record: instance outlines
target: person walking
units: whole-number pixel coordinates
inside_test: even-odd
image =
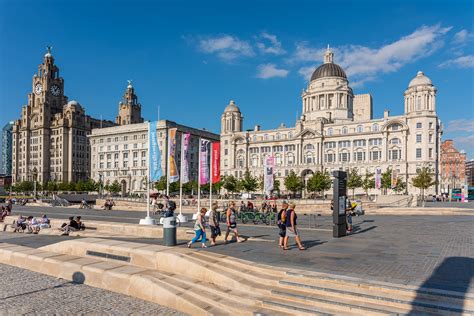
[[[290,203],[289,202],[289,207],[285,214],[282,218],[283,221],[283,218],[285,223],[286,229],[286,234],[284,242],[284,246],[283,248],[284,250],[288,250],[288,243],[289,237],[294,237],[300,251],[301,250],[306,250],[306,249],[302,244],[297,228],[297,215],[295,211],[296,206],[294,202]]]
[[[201,247],[203,248],[207,248],[206,243],[205,219],[205,215],[207,211],[207,209],[203,207],[200,211],[197,217],[195,222],[194,229],[196,235],[195,236],[187,245],[188,248],[191,248],[191,245],[196,242],[201,238]]]
[[[218,204],[217,202],[213,202],[211,208],[211,210],[209,216],[209,224],[211,232],[211,246],[215,246],[216,244],[216,238],[221,235],[221,233],[219,225],[218,214],[217,215]]]
[[[226,212],[226,221],[227,225],[225,239],[225,243],[229,242],[228,241],[227,239],[229,234],[232,229],[237,242],[241,242],[239,238],[237,227],[236,216],[237,216],[235,208],[235,202],[233,201],[229,203],[229,207]]]
[[[287,201],[283,201],[282,204],[282,208],[277,215],[277,225],[279,228],[279,246],[280,248],[284,248],[284,242],[286,235],[286,225],[284,221],[282,219],[283,214],[286,214],[288,207],[288,203]]]

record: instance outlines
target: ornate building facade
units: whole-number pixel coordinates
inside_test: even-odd
[[[437,90],[429,78],[420,71],[410,82],[404,93],[404,115],[390,116],[389,111],[385,111],[383,117],[374,119],[372,113],[372,98],[369,94],[354,95],[344,70],[333,61],[334,53],[328,48],[324,56],[324,63],[314,71],[307,87],[302,93],[302,115],[296,122],[295,127],[287,127],[283,125],[274,130],[261,130],[258,124],[253,130],[243,131],[243,115],[233,100],[227,105],[221,118],[221,174],[242,177],[246,169],[256,176],[263,176],[263,164],[267,155],[274,155],[276,162],[276,176],[280,181],[283,190],[283,179],[291,170],[306,180],[317,170],[325,170],[329,172],[340,169],[358,168],[359,173],[374,172],[378,168],[395,170],[402,179],[407,182],[407,191],[411,193],[418,192],[411,185],[410,179],[416,175],[417,170],[425,166],[429,167],[439,179],[440,143],[442,131],[441,123],[436,113],[436,96]],[[435,186],[431,190],[436,193],[439,188]]]
[[[10,176],[11,176],[12,172],[12,133],[14,121],[11,121],[5,125],[2,130],[2,150],[0,174],[4,174]]]
[[[441,189],[441,193],[451,193],[452,188],[463,188],[466,183],[466,153],[461,152],[454,147],[453,140],[449,140],[442,142],[441,146],[440,169]]]
[[[55,64],[49,46],[48,50],[32,79],[32,92],[28,94],[28,104],[23,106],[20,119],[14,122],[12,146],[12,172],[13,182],[36,180],[42,184],[48,181],[69,182],[74,182],[88,179],[90,172],[90,148],[87,136],[93,128],[104,126],[113,126],[114,122],[98,120],[86,115],[83,107],[76,101],[68,101],[68,97],[64,93],[64,80],[59,74],[59,69]]]

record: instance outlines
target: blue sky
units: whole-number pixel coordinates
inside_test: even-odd
[[[232,98],[239,105],[244,116],[244,129],[260,123],[263,128],[273,128],[282,123],[293,126],[297,113],[301,113],[300,92],[306,85],[310,73],[322,62],[322,52],[328,43],[335,50],[335,62],[344,67],[355,93],[371,93],[374,101],[374,117],[381,117],[386,107],[395,115],[403,113],[403,92],[418,70],[424,71],[438,88],[437,109],[445,128],[444,138],[454,138],[457,148],[467,150],[469,158],[474,158],[473,50],[474,36],[472,21],[474,17],[472,1],[267,1],[192,1],[10,1],[0,0],[0,124],[19,118],[21,106],[27,103],[27,94],[31,89],[31,79],[43,57],[46,45],[52,45],[55,60],[65,81],[65,91],[70,100],[76,100],[84,106],[88,114],[106,119],[114,119],[128,79],[132,79],[142,106],[144,119],[156,119],[159,108],[161,117],[196,127],[218,132],[221,112]]]

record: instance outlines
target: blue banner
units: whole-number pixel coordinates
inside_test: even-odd
[[[157,137],[157,121],[149,122],[148,138],[149,140],[149,172],[150,182],[158,181],[163,175],[161,165],[161,155]]]

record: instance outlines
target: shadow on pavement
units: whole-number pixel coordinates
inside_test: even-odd
[[[377,226],[373,226],[363,229],[359,228],[361,227],[359,226],[358,225],[353,227],[353,232],[349,235],[354,235],[364,233],[374,229],[378,227]]]
[[[465,294],[468,292],[470,285],[474,278],[474,259],[466,257],[449,257],[444,260],[435,270],[427,280],[418,288],[416,297],[412,302],[412,308],[408,315],[419,315],[420,311],[415,308],[424,304],[419,302],[423,300],[424,295],[429,288],[460,292],[462,299],[465,300]],[[459,313],[460,311],[448,310],[445,312],[455,312]]]

